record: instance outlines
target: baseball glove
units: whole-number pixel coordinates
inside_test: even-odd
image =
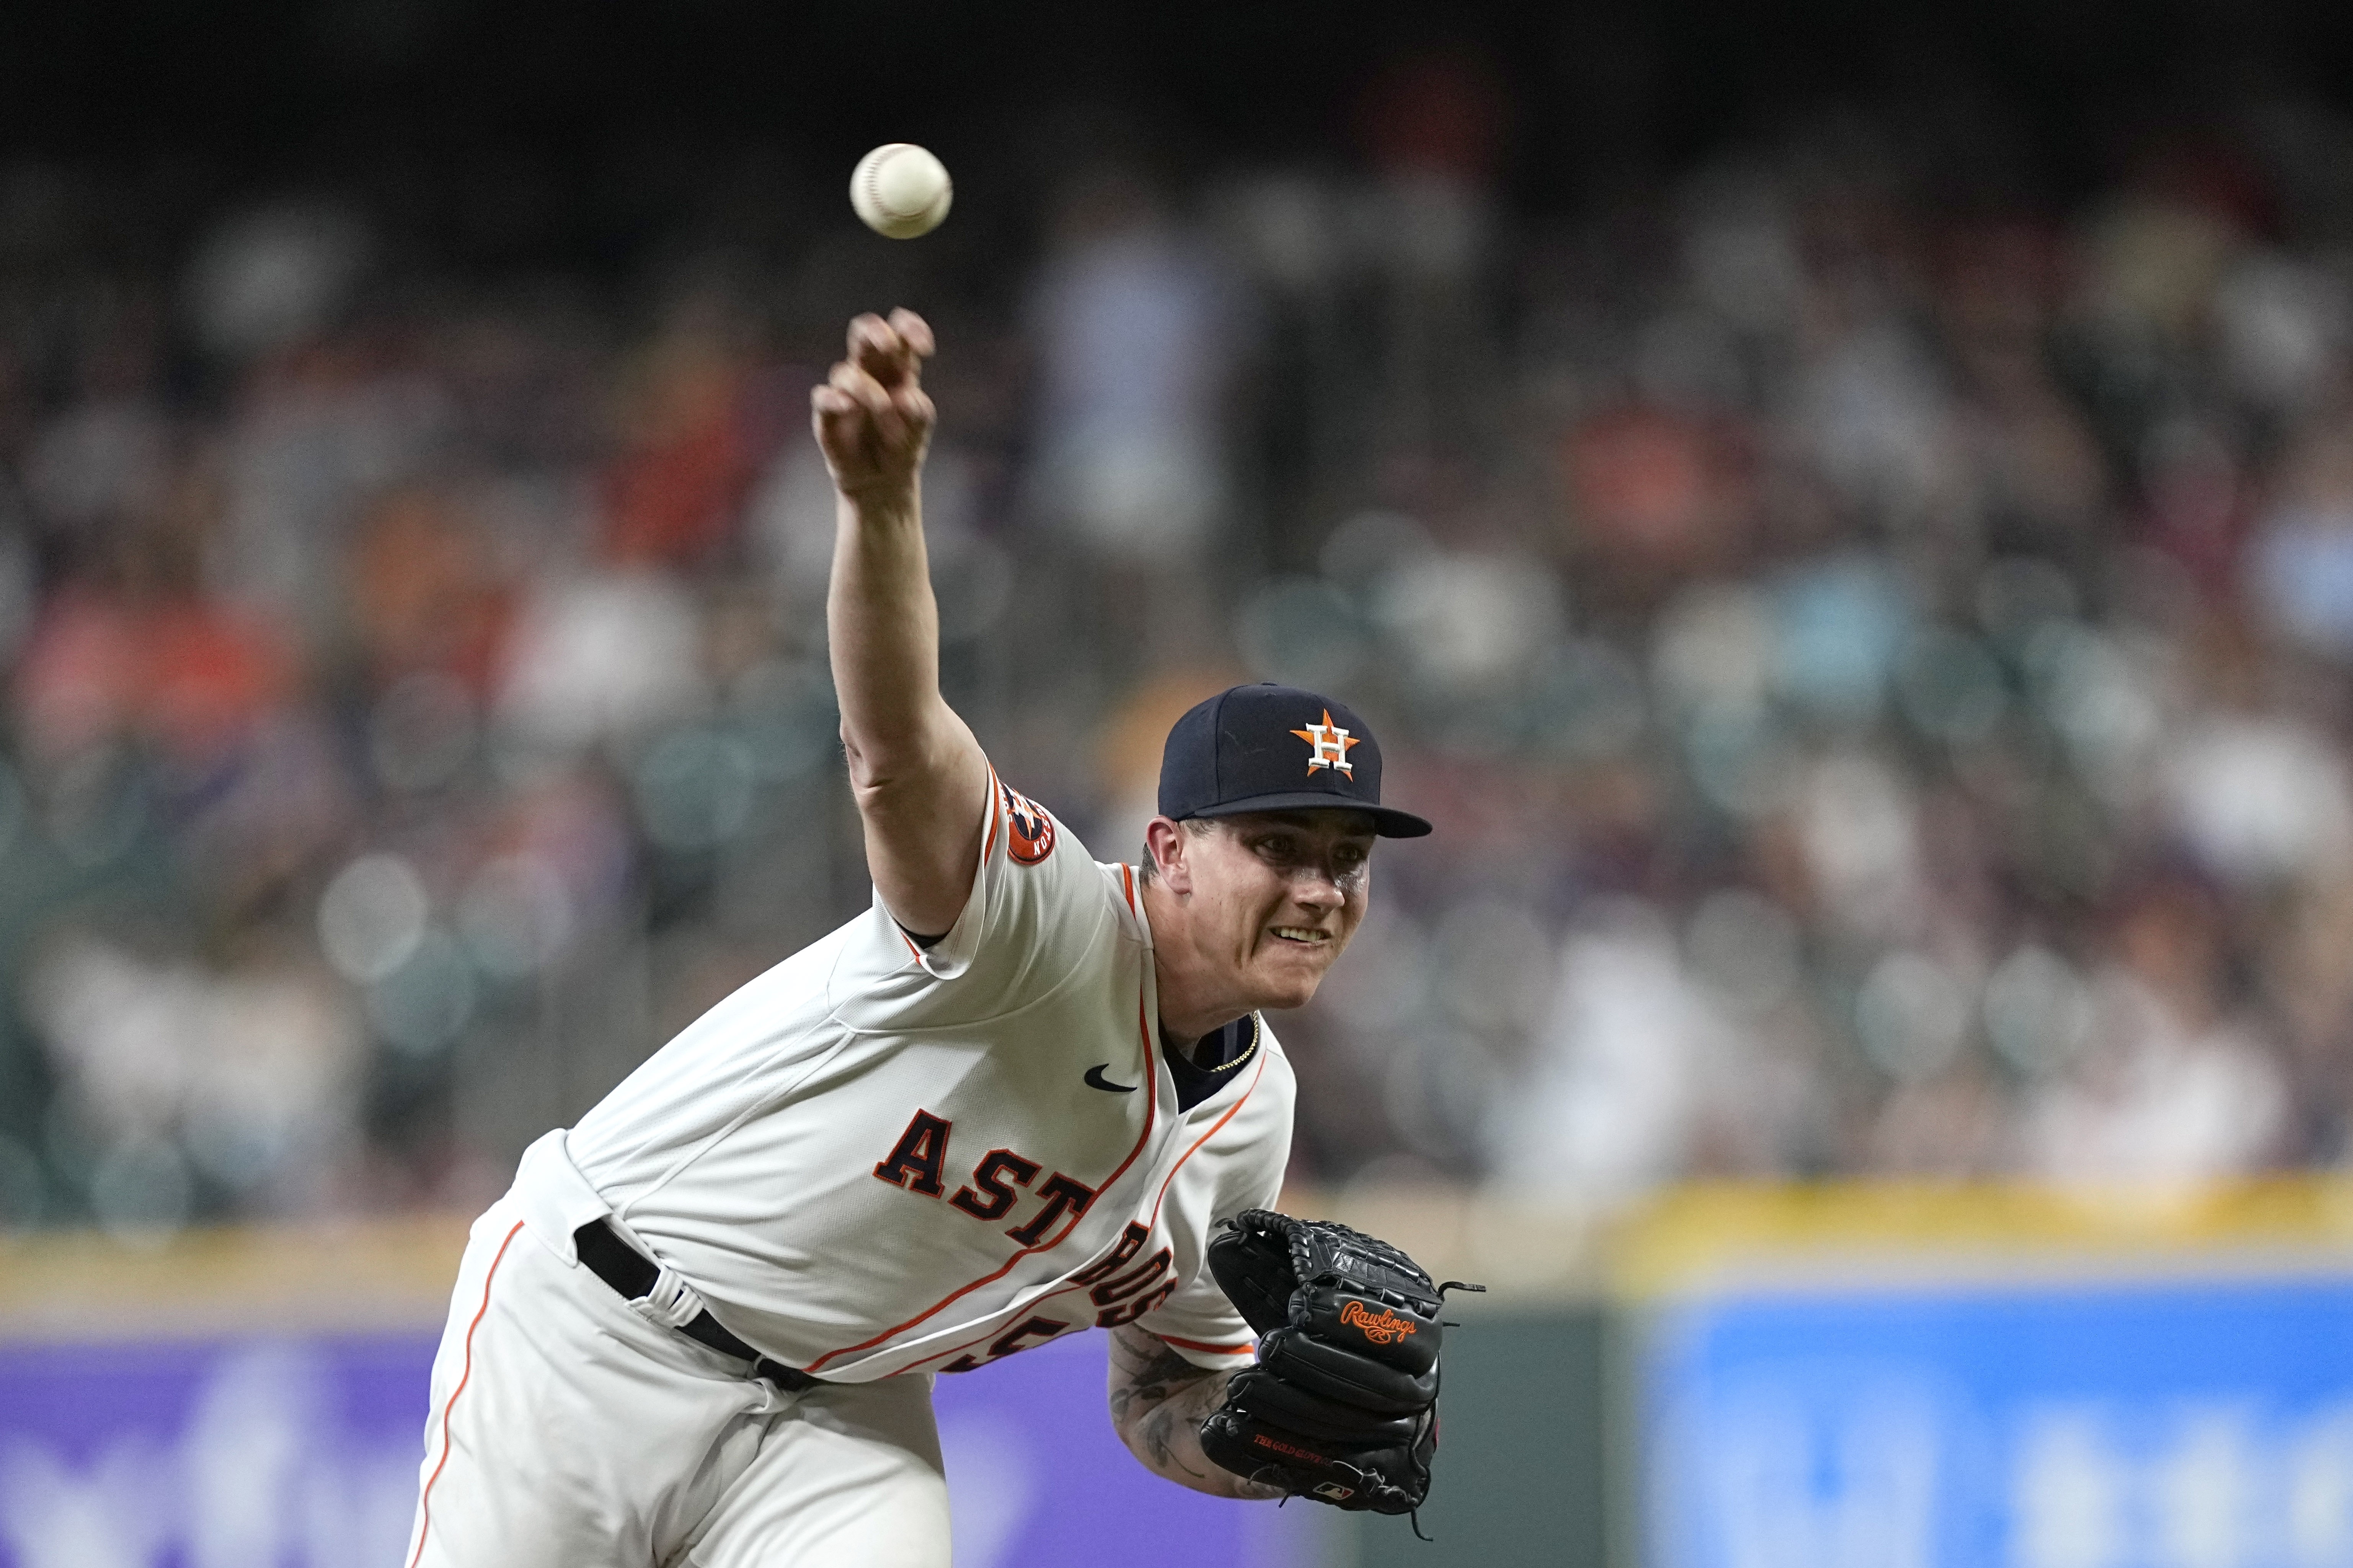
[[[1224,1404],[1205,1419],[1200,1430],[1203,1451],[1218,1465],[1255,1481],[1345,1509],[1396,1514],[1417,1510],[1427,1496],[1438,1436],[1440,1314],[1446,1290],[1479,1286],[1438,1285],[1401,1250],[1342,1225],[1253,1209],[1226,1223],[1208,1248],[1208,1262],[1219,1285],[1259,1335],[1257,1364],[1232,1376]]]

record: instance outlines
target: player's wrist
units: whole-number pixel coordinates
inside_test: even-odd
[[[849,482],[836,479],[838,504],[861,528],[920,524],[920,486],[915,477],[893,477]]]

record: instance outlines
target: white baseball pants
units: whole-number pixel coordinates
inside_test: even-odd
[[[546,1236],[570,1215],[548,1216],[521,1184],[475,1222],[434,1366],[425,1459],[406,1568],[948,1568],[950,1512],[926,1375],[786,1393],[744,1377],[744,1364],[642,1317],[571,1255],[568,1234]]]

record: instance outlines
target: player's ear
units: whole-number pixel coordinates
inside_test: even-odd
[[[1175,893],[1187,895],[1192,890],[1189,868],[1186,856],[1189,837],[1173,819],[1155,816],[1146,827],[1146,848],[1152,858],[1155,877]]]

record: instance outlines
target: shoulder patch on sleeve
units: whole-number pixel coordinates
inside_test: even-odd
[[[1055,821],[1046,810],[1000,781],[999,786],[1005,803],[1008,857],[1018,864],[1034,866],[1045,860],[1054,848],[1057,834]]]

